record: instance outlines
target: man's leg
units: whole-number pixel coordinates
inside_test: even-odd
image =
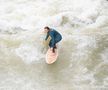
[[[57,44],[55,44],[54,48],[57,49]]]
[[[52,50],[53,53],[55,53],[55,45]],[[50,41],[49,46],[51,49],[51,43]]]
[[[57,49],[56,44],[56,42],[53,48],[53,53],[55,53],[55,49]]]
[[[56,48],[57,50],[57,43],[61,41],[62,38],[56,38],[55,40],[55,44],[53,50],[54,53]]]

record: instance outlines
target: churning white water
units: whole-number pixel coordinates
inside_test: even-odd
[[[108,1],[106,0],[0,0],[0,90],[108,90]],[[45,36],[42,32],[44,26],[46,25],[56,29],[62,34],[63,40],[58,44],[59,52],[59,56],[57,62],[51,65],[47,65],[45,62],[45,57],[46,49],[42,42]]]

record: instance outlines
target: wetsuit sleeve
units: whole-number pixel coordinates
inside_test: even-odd
[[[52,32],[50,33],[51,39],[51,46],[49,47],[54,47],[55,45],[55,43],[54,32]]]
[[[49,35],[47,33],[45,40],[47,40]]]

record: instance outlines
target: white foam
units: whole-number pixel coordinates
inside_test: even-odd
[[[108,62],[108,49],[105,49],[101,54],[102,59],[103,61]]]
[[[39,48],[34,47],[33,45],[27,44],[24,44],[20,45],[20,47],[16,49],[16,54],[20,57],[21,57],[24,62],[28,64],[32,63],[31,62],[40,60],[43,56],[38,49]]]
[[[28,81],[32,81],[29,83],[25,83],[27,82],[25,81],[18,81],[18,80],[22,80],[22,78],[18,79],[17,82],[11,78],[10,79],[10,81],[15,82],[15,83],[14,85],[6,83],[3,87],[6,89],[5,85],[9,86],[10,88],[17,84],[16,83],[18,83],[22,82],[23,85],[21,85],[21,90],[25,90],[29,89],[32,90],[36,90],[37,85],[40,89],[42,89],[48,87],[49,90],[49,86],[54,86],[54,88],[59,89],[60,85],[64,88],[66,85],[66,88],[72,86],[73,81],[71,80],[74,76],[77,83],[78,82],[80,87],[81,84],[87,84],[79,81],[84,81],[90,84],[94,84],[96,80],[97,83],[99,81],[94,79],[97,78],[98,80],[98,76],[93,77],[95,71],[96,73],[100,72],[102,71],[97,69],[95,70],[96,64],[98,64],[99,63],[99,59],[103,60],[105,64],[106,61],[107,63],[108,57],[108,53],[107,46],[102,50],[99,48],[101,47],[100,43],[103,42],[103,37],[102,40],[100,35],[101,34],[106,35],[104,34],[108,34],[106,31],[107,31],[108,27],[108,2],[104,0],[0,0],[0,47],[1,45],[0,55],[4,56],[0,56],[2,60],[0,68],[0,70],[4,70],[4,72],[8,72],[12,73],[15,72],[11,72],[7,69],[10,68],[15,69],[16,72],[21,73],[23,77],[23,70],[27,68],[27,72],[26,70],[24,76],[30,77]],[[40,35],[40,33],[43,29],[44,26],[49,26],[54,28],[58,30],[63,36],[62,42],[59,44],[60,50],[60,54],[59,61],[55,64],[50,67],[44,66],[43,63],[34,65],[31,64],[33,62],[40,62],[42,59],[45,60],[45,52],[43,55],[43,51],[42,49],[44,48],[42,42],[45,37],[44,34]],[[24,63],[24,69],[22,69],[21,65],[16,61],[20,58]],[[8,58],[13,60],[16,62],[7,62]],[[14,53],[18,59],[9,54]],[[34,84],[37,83],[37,84],[36,88],[30,84]],[[100,65],[105,65],[101,62],[100,61]],[[22,31],[22,33],[16,33],[14,32],[19,32]],[[3,58],[1,57],[8,56],[7,58]],[[8,33],[1,33],[2,32],[10,32]],[[91,56],[96,53],[96,56]],[[31,76],[34,81],[34,82],[31,80]],[[30,64],[30,67],[27,65],[25,64]],[[38,69],[40,69],[40,73],[39,74]],[[12,50],[12,52],[11,53],[8,51]],[[0,75],[3,76],[3,75],[1,73],[0,71]],[[9,79],[9,77],[6,77],[6,79]],[[104,77],[101,77],[104,81]],[[20,87],[16,87],[17,90]],[[101,45],[105,46],[104,43]],[[101,58],[98,57],[99,54]],[[36,66],[38,68],[33,68]],[[33,78],[36,76],[38,78]],[[101,33],[100,34],[98,34],[97,32]],[[57,81],[54,79],[57,78]],[[17,31],[16,27],[18,27]],[[57,72],[58,74],[54,73]],[[86,29],[89,28],[91,29]],[[104,28],[105,30],[102,29]],[[67,76],[68,73],[68,78]],[[40,78],[43,77],[42,79]],[[36,79],[39,78],[38,80]]]

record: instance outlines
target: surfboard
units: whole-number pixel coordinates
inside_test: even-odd
[[[49,49],[51,48],[49,48],[46,54],[46,62],[47,64],[51,64],[55,62],[57,60],[58,56],[58,51],[59,50],[55,49],[55,53],[54,53]]]

